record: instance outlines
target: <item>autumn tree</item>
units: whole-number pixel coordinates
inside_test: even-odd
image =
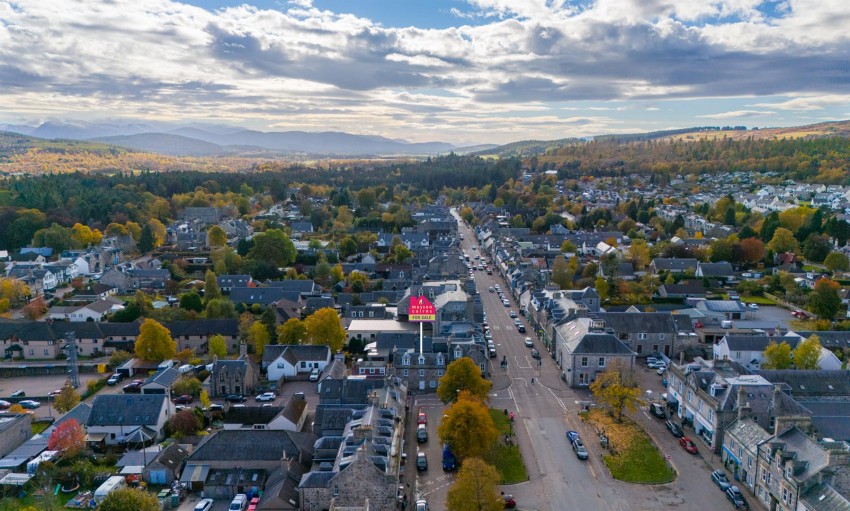
[[[768,249],[775,253],[794,252],[799,252],[799,243],[791,231],[782,227],[780,227],[775,230],[773,237],[767,245]]]
[[[795,368],[803,370],[814,370],[819,368],[819,364],[822,348],[818,335],[811,335],[808,339],[802,340],[793,351],[793,361]]]
[[[631,245],[629,247],[629,258],[637,270],[643,270],[650,262],[650,250],[646,240],[637,239],[632,241]]]
[[[772,340],[765,349],[764,354],[764,362],[761,364],[763,369],[787,369],[791,367],[792,359],[792,351],[790,345],[786,342],[778,343]]]
[[[135,356],[145,361],[156,362],[171,359],[175,356],[176,350],[176,343],[172,338],[169,330],[158,322],[149,318],[144,320],[140,327],[140,331],[135,344]]]
[[[847,255],[840,252],[830,252],[824,260],[825,267],[831,272],[842,271],[846,272],[850,267],[850,260]]]
[[[71,238],[76,248],[85,248],[89,246],[98,245],[101,243],[103,235],[99,230],[95,229],[93,230],[87,226],[76,222],[71,229]]]
[[[207,233],[208,247],[224,247],[227,243],[227,234],[219,225],[214,225],[208,229]]]
[[[21,312],[24,317],[31,320],[35,320],[37,319],[47,312],[47,306],[43,296],[38,296],[32,300],[22,308]]]
[[[838,283],[826,278],[821,278],[815,284],[814,290],[809,295],[809,307],[819,318],[824,319],[833,320],[841,305],[841,299],[838,291],[840,287]]]
[[[294,345],[301,344],[307,337],[307,330],[304,322],[297,318],[290,318],[284,323],[278,326],[276,330],[278,340],[278,344],[285,345]]]
[[[156,495],[140,488],[123,487],[115,490],[109,493],[97,507],[98,511],[159,511],[160,507]]]
[[[478,457],[466,459],[460,469],[454,483],[448,491],[446,505],[448,511],[501,511],[504,507],[504,501],[498,490],[501,477],[496,468],[488,464]]]
[[[555,257],[552,268],[551,276],[551,280],[562,289],[571,289],[574,272],[571,272],[568,263],[562,254]]]
[[[606,279],[601,276],[597,276],[594,282],[594,286],[596,290],[599,295],[601,300],[608,300],[610,291],[610,286]]]
[[[209,342],[208,349],[210,356],[216,355],[220,360],[225,357],[227,353],[226,344],[225,338],[219,334],[215,334],[209,338]]]
[[[204,310],[204,316],[208,319],[235,318],[237,314],[235,306],[232,301],[222,298],[217,298],[219,299],[210,300],[206,302]]]
[[[53,431],[48,439],[48,449],[51,450],[61,451],[66,458],[72,458],[78,455],[85,447],[86,433],[80,423],[75,419],[71,418],[60,423]]]
[[[608,405],[614,413],[617,422],[621,422],[623,413],[626,409],[632,411],[643,402],[639,397],[641,392],[639,387],[635,384],[630,375],[630,370],[620,363],[612,363],[606,371],[598,375],[595,381],[589,386],[593,395]]]
[[[202,390],[200,394],[199,399],[203,408],[208,409],[211,404],[211,399],[210,399],[208,391],[204,389],[205,390]]]
[[[180,395],[185,395],[196,396],[200,393],[202,386],[201,382],[193,375],[187,375],[189,376],[184,376],[179,379],[173,384],[172,389],[173,394]]]
[[[468,391],[461,391],[458,395],[457,399],[446,412],[438,428],[438,434],[441,441],[450,445],[454,454],[462,459],[480,457],[489,452],[498,437],[498,432],[486,405]]]
[[[277,267],[283,267],[288,265],[294,261],[297,254],[294,244],[290,239],[282,230],[276,229],[270,229],[266,231],[258,234],[253,238],[254,246],[250,251],[248,255],[253,259],[270,263]]]
[[[738,248],[740,253],[740,258],[744,263],[754,264],[762,260],[765,255],[765,247],[763,242],[757,238],[753,237],[742,239],[738,244]]]
[[[247,340],[249,345],[253,346],[254,350],[254,353],[261,356],[263,354],[265,346],[269,344],[270,338],[266,325],[259,321],[255,321],[248,330]]]
[[[169,421],[171,429],[179,436],[188,436],[194,434],[199,428],[199,421],[193,410],[189,409],[185,409],[175,414]]]
[[[13,278],[5,278],[0,278],[0,299],[5,299],[9,301],[10,305],[16,306],[23,302],[31,293],[29,287],[23,282]]]
[[[205,274],[204,293],[204,297],[205,303],[209,303],[210,301],[222,298],[221,292],[217,282],[217,275],[210,270],[207,270]]]
[[[307,343],[314,345],[326,345],[330,347],[332,352],[335,353],[341,350],[345,342],[346,334],[337,311],[330,307],[319,309],[305,319],[306,337]]]
[[[54,398],[54,408],[61,413],[64,413],[69,411],[79,404],[80,400],[80,396],[70,383],[67,382],[62,388],[59,394]]]
[[[487,402],[488,394],[492,386],[492,382],[482,378],[480,369],[470,357],[462,357],[450,363],[446,369],[445,375],[439,379],[437,390],[437,397],[445,404],[455,403],[461,391],[467,391],[474,398],[482,402]]]

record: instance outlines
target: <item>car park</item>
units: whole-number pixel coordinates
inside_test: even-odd
[[[684,436],[679,439],[679,443],[688,453],[693,454],[699,454],[695,443],[689,438]]]
[[[724,491],[731,486],[731,485],[726,475],[722,470],[718,469],[711,473],[711,478],[714,483],[719,487],[721,491]]]
[[[725,490],[725,494],[727,498],[733,505],[737,509],[749,509],[749,506],[741,491],[735,486],[730,486]]]
[[[189,404],[193,402],[193,398],[191,395],[185,394],[172,399],[172,400],[174,404],[185,405]]]
[[[417,455],[416,465],[417,471],[422,471],[427,470],[428,466],[427,457],[425,452],[420,451]]]
[[[124,379],[123,375],[119,373],[113,373],[115,374],[111,375],[107,381],[107,385],[112,386],[116,385],[119,382]]]
[[[18,403],[22,408],[27,409],[36,409],[40,407],[40,403],[36,401],[32,400],[23,400]]]
[[[418,425],[416,435],[418,443],[428,442],[428,434],[426,425],[421,424]]]
[[[230,394],[225,397],[225,401],[227,402],[234,403],[244,403],[247,399],[247,398],[241,395],[237,394]]]
[[[526,337],[524,341],[526,347],[533,347],[533,342],[531,338],[530,337]]]
[[[266,392],[259,395],[255,398],[257,402],[274,401],[276,398],[276,394],[273,392]]]
[[[665,426],[670,431],[673,436],[678,438],[684,436],[681,426],[671,419],[666,421]]]
[[[212,508],[214,502],[213,499],[205,498],[198,502],[194,508],[194,511],[210,511]]]

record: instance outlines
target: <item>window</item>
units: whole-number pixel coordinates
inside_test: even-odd
[[[404,369],[403,371],[403,375],[404,377],[408,377],[409,373],[408,375],[408,369]]]
[[[788,494],[787,487],[786,489],[783,485],[782,490],[782,499],[783,503],[787,503],[788,498]]]
[[[436,382],[435,380],[431,380],[429,384],[430,388],[436,388]]]
[[[655,343],[652,347],[652,351],[654,352],[658,352],[659,350],[659,346],[656,344]]]
[[[43,352],[44,355],[48,355],[48,349],[44,349]]]
[[[738,457],[739,459],[743,458],[743,447],[739,447],[738,452]]]
[[[34,357],[34,349],[30,348],[29,351],[29,355],[33,355]]]
[[[647,334],[645,333],[639,333],[638,335],[638,339],[641,340],[646,340],[647,338]]]
[[[748,456],[747,459],[747,466],[748,468],[752,468],[752,465],[753,461],[751,456]]]
[[[762,482],[766,482],[766,471],[763,467],[761,470],[761,478]]]
[[[582,357],[581,360],[581,367],[587,367],[588,365],[588,357]]]
[[[699,400],[697,406],[698,412],[702,413],[703,401]]]
[[[440,353],[441,354],[437,354],[436,360],[436,364],[437,366],[441,366],[444,365],[444,359],[442,354]]]
[[[339,487],[335,485],[333,488],[333,495],[336,496],[334,497],[339,496]]]
[[[741,351],[736,351],[735,358],[740,359],[741,357]]]
[[[351,313],[351,317],[356,319],[357,315],[356,311],[352,311]]]
[[[359,311],[358,313],[358,317],[361,318],[362,318],[364,314],[363,315],[363,311]]]
[[[714,416],[714,412],[713,409],[710,408],[708,412],[708,419],[709,421],[713,421]]]
[[[688,403],[692,403],[693,391],[689,389],[687,395],[687,399]]]
[[[374,316],[374,311],[369,311],[368,316],[368,317],[373,318]]]
[[[442,377],[444,374],[444,370],[442,369],[438,369],[437,374],[437,376]]]
[[[425,376],[425,371],[424,369],[420,369],[419,372],[419,377],[421,378]]]
[[[419,365],[424,365],[425,363],[425,359],[424,355],[420,354],[418,361]]]
[[[225,375],[226,376],[224,371],[223,370],[220,374],[220,381],[222,382],[226,381]]]
[[[301,368],[306,368],[307,366],[307,365],[306,361],[301,361],[300,364]]]
[[[409,365],[410,365],[410,359],[409,355],[405,354],[402,359],[402,365],[406,366]]]
[[[680,395],[683,391],[683,384],[681,380],[678,384],[678,391]]]
[[[598,362],[598,366],[601,367],[605,367],[605,358],[603,357],[599,357]]]
[[[789,464],[786,469],[786,474],[785,472],[786,478],[791,479],[792,475],[793,477],[793,472],[790,464]]]
[[[659,340],[665,340],[665,334],[661,333],[660,335],[659,333]]]

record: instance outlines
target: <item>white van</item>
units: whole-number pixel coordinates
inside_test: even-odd
[[[185,374],[189,372],[194,371],[194,366],[189,364],[188,364],[180,366],[177,370],[181,374]]]
[[[243,494],[237,494],[231,502],[228,511],[243,511],[247,508],[248,502],[247,495]]]
[[[318,380],[320,376],[321,372],[318,368],[314,368],[311,372],[309,376],[309,381],[313,382],[318,381]]]
[[[95,490],[94,497],[95,502],[99,504],[106,498],[106,496],[117,489],[125,487],[126,483],[124,476],[111,476],[99,487]]]
[[[721,328],[726,329],[734,328],[733,327],[733,322],[730,320],[722,320],[721,323]]]

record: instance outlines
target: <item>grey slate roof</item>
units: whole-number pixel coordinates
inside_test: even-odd
[[[232,302],[237,303],[268,305],[281,299],[287,296],[287,291],[281,288],[267,287],[262,288],[246,287],[235,287],[231,289],[229,297]]]
[[[610,334],[596,333],[587,333],[581,340],[572,351],[573,354],[608,354],[613,355],[620,354],[627,355],[633,353],[627,346],[614,336]]]
[[[264,366],[266,366],[282,355],[286,356],[290,362],[327,360],[330,356],[330,349],[328,346],[314,345],[269,345],[265,347],[262,360]]]
[[[262,407],[264,406],[247,406],[245,407],[230,407],[224,417],[223,422],[231,424],[267,424],[277,416],[283,408],[278,406]]]
[[[768,432],[758,424],[755,420],[750,417],[736,420],[729,425],[726,430],[728,435],[733,436],[743,445],[752,447],[753,449],[760,443],[772,437],[772,433]]]
[[[674,316],[668,312],[635,313],[623,312],[601,312],[590,315],[605,322],[605,326],[611,328],[616,332],[621,333],[636,333],[640,332],[651,333],[668,333],[673,334],[676,330],[672,317]]]
[[[850,396],[850,372],[839,370],[758,370],[757,373],[772,383],[786,383],[790,388],[790,394],[794,397],[798,398],[806,396],[825,396],[841,397]]]
[[[171,386],[180,376],[180,373],[176,370],[172,368],[166,368],[166,369],[159,371],[147,379],[143,384],[143,386],[153,383],[167,387]]]
[[[792,336],[777,336],[757,335],[730,335],[726,334],[725,338],[730,351],[764,351],[771,342],[776,342],[778,345],[785,341],[793,350],[800,340],[800,337]]]
[[[284,431],[258,430],[220,430],[209,437],[187,458],[187,463],[196,463],[204,461],[243,461],[250,460],[275,461],[284,459],[284,455],[288,458],[296,458],[305,453],[312,456],[312,447],[316,438],[314,434]]]
[[[697,305],[703,305],[706,310],[717,312],[746,312],[747,308],[738,300],[705,300],[698,303]]]
[[[800,496],[800,500],[804,502],[806,509],[813,511],[850,511],[850,501],[839,493],[831,486],[824,484],[815,484]]]
[[[652,262],[656,270],[669,270],[684,271],[688,269],[688,268],[696,270],[698,263],[697,259],[693,258],[655,258]]]
[[[99,395],[95,397],[89,417],[86,423],[87,426],[137,426],[141,425],[150,426],[155,426],[163,407],[166,403],[166,396],[161,394],[119,394],[115,395]]]
[[[700,263],[699,268],[703,277],[731,277],[734,273],[733,268],[729,262],[719,262],[715,263]]]

